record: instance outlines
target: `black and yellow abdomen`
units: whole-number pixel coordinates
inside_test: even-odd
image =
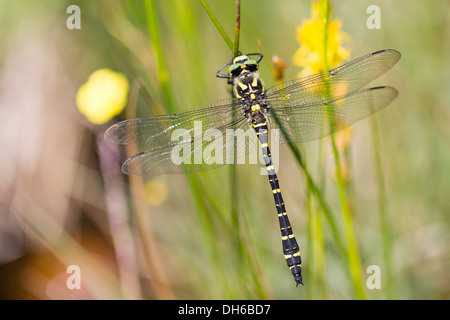
[[[250,72],[243,68],[243,71],[234,80],[234,87],[233,91],[236,98],[240,100],[244,115],[248,120],[255,131],[261,146],[264,160],[277,211],[281,234],[282,244],[284,257],[297,285],[302,284],[301,267],[301,258],[298,244],[293,233],[291,224],[287,215],[278,180],[273,164],[272,158],[268,144],[268,128],[266,115],[270,107],[266,102],[263,83],[256,72]]]
[[[268,144],[268,129],[267,122],[262,122],[254,125],[253,126],[261,145],[264,160],[277,211],[281,233],[282,245],[284,257],[297,285],[302,284],[301,267],[301,258],[298,244],[295,237],[288,217],[286,211],[284,202],[276,173],[272,162],[272,158]]]

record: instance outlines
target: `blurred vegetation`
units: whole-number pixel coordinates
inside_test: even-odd
[[[381,10],[381,30],[366,29],[367,8],[373,1],[331,1],[333,16],[343,20],[342,29],[351,36],[351,59],[385,48],[395,48],[403,54],[399,64],[373,84],[394,86],[401,94],[386,110],[353,126],[353,139],[345,152],[346,192],[362,275],[362,295],[352,281],[349,262],[336,240],[341,239],[345,247],[346,227],[342,218],[330,138],[297,146],[333,217],[328,220],[295,156],[287,145],[280,146],[280,169],[278,174],[287,210],[302,251],[305,286],[297,288],[281,254],[278,224],[267,178],[259,174],[260,165],[227,166],[198,174],[141,178],[123,176],[119,170],[126,156],[125,148],[105,142],[102,135],[109,125],[124,119],[186,110],[230,96],[225,80],[215,78],[216,70],[230,59],[230,50],[201,4],[197,0],[135,1],[75,1],[81,9],[81,30],[66,29],[68,1],[47,0],[42,2],[0,1],[0,69],[1,157],[0,214],[0,298],[25,299],[357,299],[448,299],[450,295],[449,263],[450,117],[450,5],[448,1],[376,1]],[[291,62],[299,46],[295,30],[310,14],[310,1],[289,0],[271,1],[241,0],[240,51],[259,52],[263,46],[265,57],[259,72],[267,88],[276,83],[269,65],[273,55],[288,63],[284,77],[293,80],[301,70]],[[125,74],[132,85],[127,110],[106,125],[92,125],[76,110],[75,93],[93,71],[106,67]],[[229,37],[233,40],[236,8],[235,1],[205,0]],[[82,268],[82,290],[68,290],[66,267],[74,264]],[[381,290],[366,288],[367,268],[373,264],[381,267]]]

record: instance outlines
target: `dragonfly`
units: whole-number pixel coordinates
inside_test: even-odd
[[[208,104],[190,111],[122,121],[111,126],[105,133],[105,139],[118,144],[143,146],[149,148],[129,158],[124,162],[121,169],[124,174],[150,176],[164,174],[191,173],[212,169],[230,163],[234,163],[253,150],[259,145],[274,199],[281,235],[283,255],[295,281],[296,285],[303,284],[301,253],[289,220],[268,142],[272,131],[279,130],[279,143],[296,143],[319,139],[338,131],[386,107],[398,96],[398,90],[388,86],[365,87],[371,82],[393,67],[400,60],[401,54],[392,48],[370,53],[331,70],[279,84],[266,89],[258,73],[259,63],[263,57],[260,53],[241,54],[228,62],[217,71],[216,77],[225,78],[233,85],[233,97]],[[241,132],[248,128],[256,139],[237,139],[237,132]],[[228,66],[227,74],[222,72]]]

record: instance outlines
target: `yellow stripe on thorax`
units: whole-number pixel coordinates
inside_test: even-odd
[[[256,105],[252,105],[251,110],[251,111],[255,112],[253,111],[259,111],[261,108],[259,104],[254,104]]]
[[[248,86],[241,82],[237,82],[237,83],[242,90],[246,90],[248,87]]]

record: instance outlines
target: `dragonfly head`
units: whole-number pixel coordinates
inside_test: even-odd
[[[258,69],[258,62],[255,60],[251,59],[246,55],[240,55],[234,59],[228,70],[229,75],[233,78],[234,78],[238,77],[241,73],[246,72],[256,72]]]

